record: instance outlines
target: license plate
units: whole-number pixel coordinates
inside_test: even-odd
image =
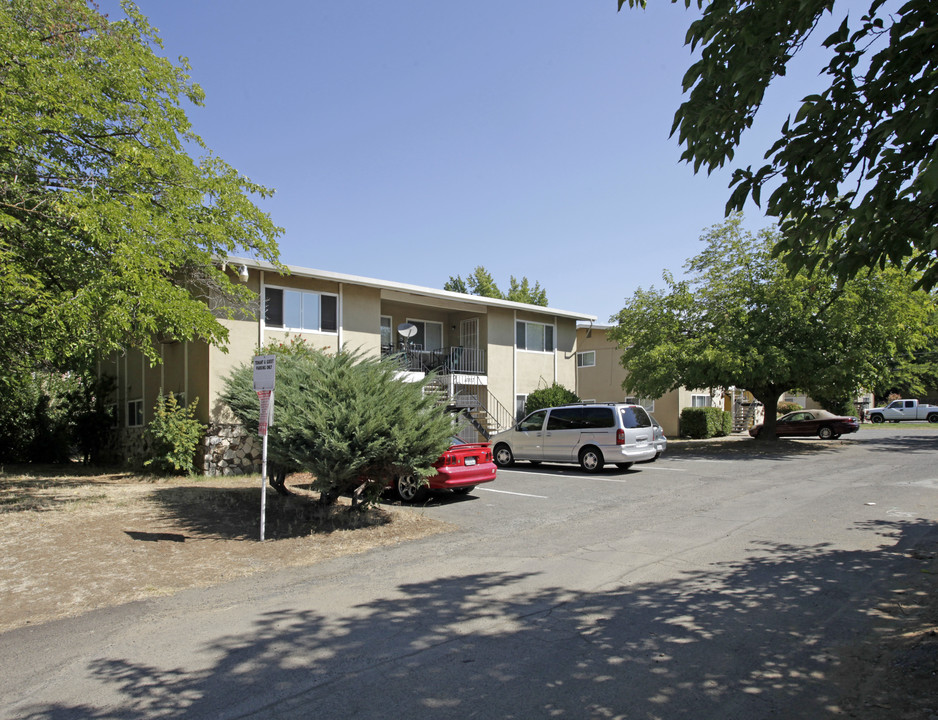
[[[467,466],[471,466],[476,464],[477,460],[475,457],[466,457],[464,463]]]

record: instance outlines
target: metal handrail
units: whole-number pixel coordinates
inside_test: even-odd
[[[393,348],[386,346],[382,348],[382,355],[398,354],[401,358],[402,368],[406,371],[445,374],[485,375],[485,350],[457,346],[432,350],[425,350],[419,347],[407,346],[400,349],[395,353]]]

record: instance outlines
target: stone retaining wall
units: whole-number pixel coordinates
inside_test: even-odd
[[[236,424],[212,424],[207,427],[205,435],[197,447],[194,465],[197,472],[208,476],[227,475],[240,475],[260,473],[262,465],[262,440]],[[147,471],[144,463],[152,454],[146,433],[142,428],[124,428],[114,433],[108,451],[114,460],[138,471]]]
[[[262,461],[262,444],[260,439],[247,431],[239,424],[213,424],[208,427],[205,436],[199,446],[196,467],[206,475],[239,475],[260,473]]]

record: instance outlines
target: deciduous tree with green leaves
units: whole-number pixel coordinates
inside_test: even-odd
[[[220,268],[217,258],[244,251],[276,263],[278,227],[248,197],[267,197],[272,191],[255,183],[211,153],[191,127],[183,104],[202,105],[203,91],[190,80],[185,59],[176,64],[158,55],[161,41],[133,3],[123,3],[124,18],[111,21],[84,0],[6,0],[0,4],[0,287],[0,362],[7,372],[16,366],[29,369],[43,363],[65,366],[73,359],[135,346],[152,358],[158,357],[157,335],[225,344],[228,332],[218,319],[247,305],[254,296]],[[198,161],[189,156],[190,150],[205,153]]]
[[[819,271],[792,274],[772,252],[779,240],[777,229],[765,229],[754,235],[742,228],[742,217],[736,213],[704,234],[705,249],[686,264],[689,279],[677,281],[669,272],[664,275],[666,290],[639,289],[614,319],[617,324],[610,334],[623,349],[622,364],[629,372],[624,388],[632,394],[656,398],[677,387],[738,387],[748,390],[767,408],[763,436],[774,439],[777,401],[783,392],[797,388],[816,398],[848,398],[876,384],[896,359],[907,358],[934,339],[936,329],[930,322],[936,307],[934,296],[913,288],[917,278],[898,269],[868,270],[841,285],[833,275]]]
[[[741,210],[748,198],[759,204],[766,195],[765,213],[779,219],[781,230],[774,247],[790,268],[822,269],[840,280],[861,275],[867,267],[897,266],[915,272],[919,285],[929,290],[938,284],[938,16],[934,0],[869,0],[865,3],[829,0],[718,0],[682,0],[701,12],[687,32],[686,44],[700,53],[682,80],[687,97],[675,114],[673,129],[685,149],[682,157],[695,167],[711,171],[732,161],[743,132],[750,128],[772,80],[784,75],[791,59],[810,42],[818,42],[828,51],[829,63],[819,70],[830,81],[826,90],[804,97],[782,126],[778,140],[765,152],[765,165],[735,169],[727,212]],[[835,32],[817,40],[812,36],[826,14],[841,21]],[[644,7],[647,0],[618,0],[620,10],[625,3]]]
[[[311,472],[323,504],[332,505],[340,495],[351,494],[363,509],[376,502],[389,481],[396,476],[428,477],[436,472],[432,465],[449,445],[453,420],[432,395],[422,392],[427,381],[412,383],[398,379],[400,368],[395,358],[376,358],[345,350],[331,355],[297,341],[280,346],[270,345],[260,352],[277,354],[274,424],[268,430],[268,458],[287,470]],[[248,430],[257,431],[259,409],[257,396],[253,389],[253,366],[245,363],[228,377],[222,398]]]
[[[511,275],[509,290],[506,295],[499,289],[492,276],[483,266],[477,266],[473,272],[465,280],[460,276],[451,277],[444,285],[445,290],[530,304],[547,307],[548,303],[546,292],[537,281],[532,287],[527,277],[523,277],[520,281]]]

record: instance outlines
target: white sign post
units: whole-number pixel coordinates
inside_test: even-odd
[[[260,532],[260,541],[264,541],[265,535],[266,493],[267,471],[267,443],[268,427],[272,424],[273,413],[276,360],[276,355],[254,356],[254,388],[258,395],[260,403],[260,409],[258,427],[259,434],[262,438],[262,470]]]

